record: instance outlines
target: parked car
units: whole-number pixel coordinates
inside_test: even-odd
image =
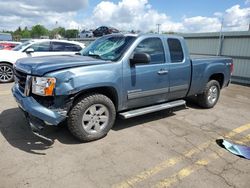
[[[185,105],[185,97],[196,96],[198,103],[205,108],[213,108],[219,99],[221,89],[229,85],[233,67],[233,62],[231,58],[225,57],[189,57],[188,50],[186,44],[183,38],[178,36],[153,34],[139,35],[128,35],[114,34],[102,37],[96,40],[87,47],[81,51],[81,56],[66,56],[44,57],[27,58],[19,60],[15,66],[16,83],[12,89],[13,94],[18,104],[25,113],[32,129],[37,135],[39,130],[47,125],[57,125],[67,119],[68,128],[75,137],[82,141],[89,141],[98,139],[104,137],[112,127],[118,113],[124,119],[183,105]]]
[[[0,50],[11,50],[18,45],[22,43],[19,42],[5,41],[0,41]]]
[[[109,34],[115,33],[119,33],[119,30],[116,29],[112,27],[102,26],[93,31],[94,37],[98,37]]]
[[[89,38],[93,37],[93,32],[92,31],[88,31],[84,30],[79,34],[79,38]]]
[[[18,59],[26,57],[31,57],[42,56],[53,55],[74,54],[78,52],[84,48],[86,46],[82,43],[72,41],[60,40],[39,39],[37,40],[30,40],[23,43],[17,46],[10,51],[8,50],[0,50],[0,83],[3,83],[12,82],[14,79],[13,65]]]

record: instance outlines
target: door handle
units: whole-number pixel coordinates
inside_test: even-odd
[[[162,69],[158,71],[158,74],[161,75],[168,74],[168,70]]]

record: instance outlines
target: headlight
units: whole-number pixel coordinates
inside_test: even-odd
[[[54,92],[56,81],[56,79],[51,77],[33,77],[32,80],[32,93],[35,94],[43,96],[51,96],[55,93]]]

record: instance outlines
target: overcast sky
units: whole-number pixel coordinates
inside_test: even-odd
[[[188,32],[206,32],[219,31],[221,26],[221,21],[223,18],[223,31],[238,30],[248,30],[248,26],[250,21],[250,0],[173,0],[109,0],[105,1],[95,0],[11,0],[0,0],[0,30],[14,30],[19,26],[24,27],[28,25],[29,29],[32,25],[41,24],[50,29],[60,26],[75,29],[86,29],[95,28],[101,25],[106,25],[115,27],[121,30],[138,30],[145,31],[156,30],[156,24],[161,24],[161,31]]]

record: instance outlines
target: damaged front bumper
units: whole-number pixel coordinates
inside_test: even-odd
[[[12,93],[19,107],[21,108],[25,115],[28,121],[32,131],[36,133],[36,134],[41,130],[42,130],[45,125],[57,125],[66,119],[67,115],[67,111],[55,109],[49,109],[43,106],[36,101],[33,97],[29,96],[25,96],[19,89],[17,84],[15,84],[12,89]]]

